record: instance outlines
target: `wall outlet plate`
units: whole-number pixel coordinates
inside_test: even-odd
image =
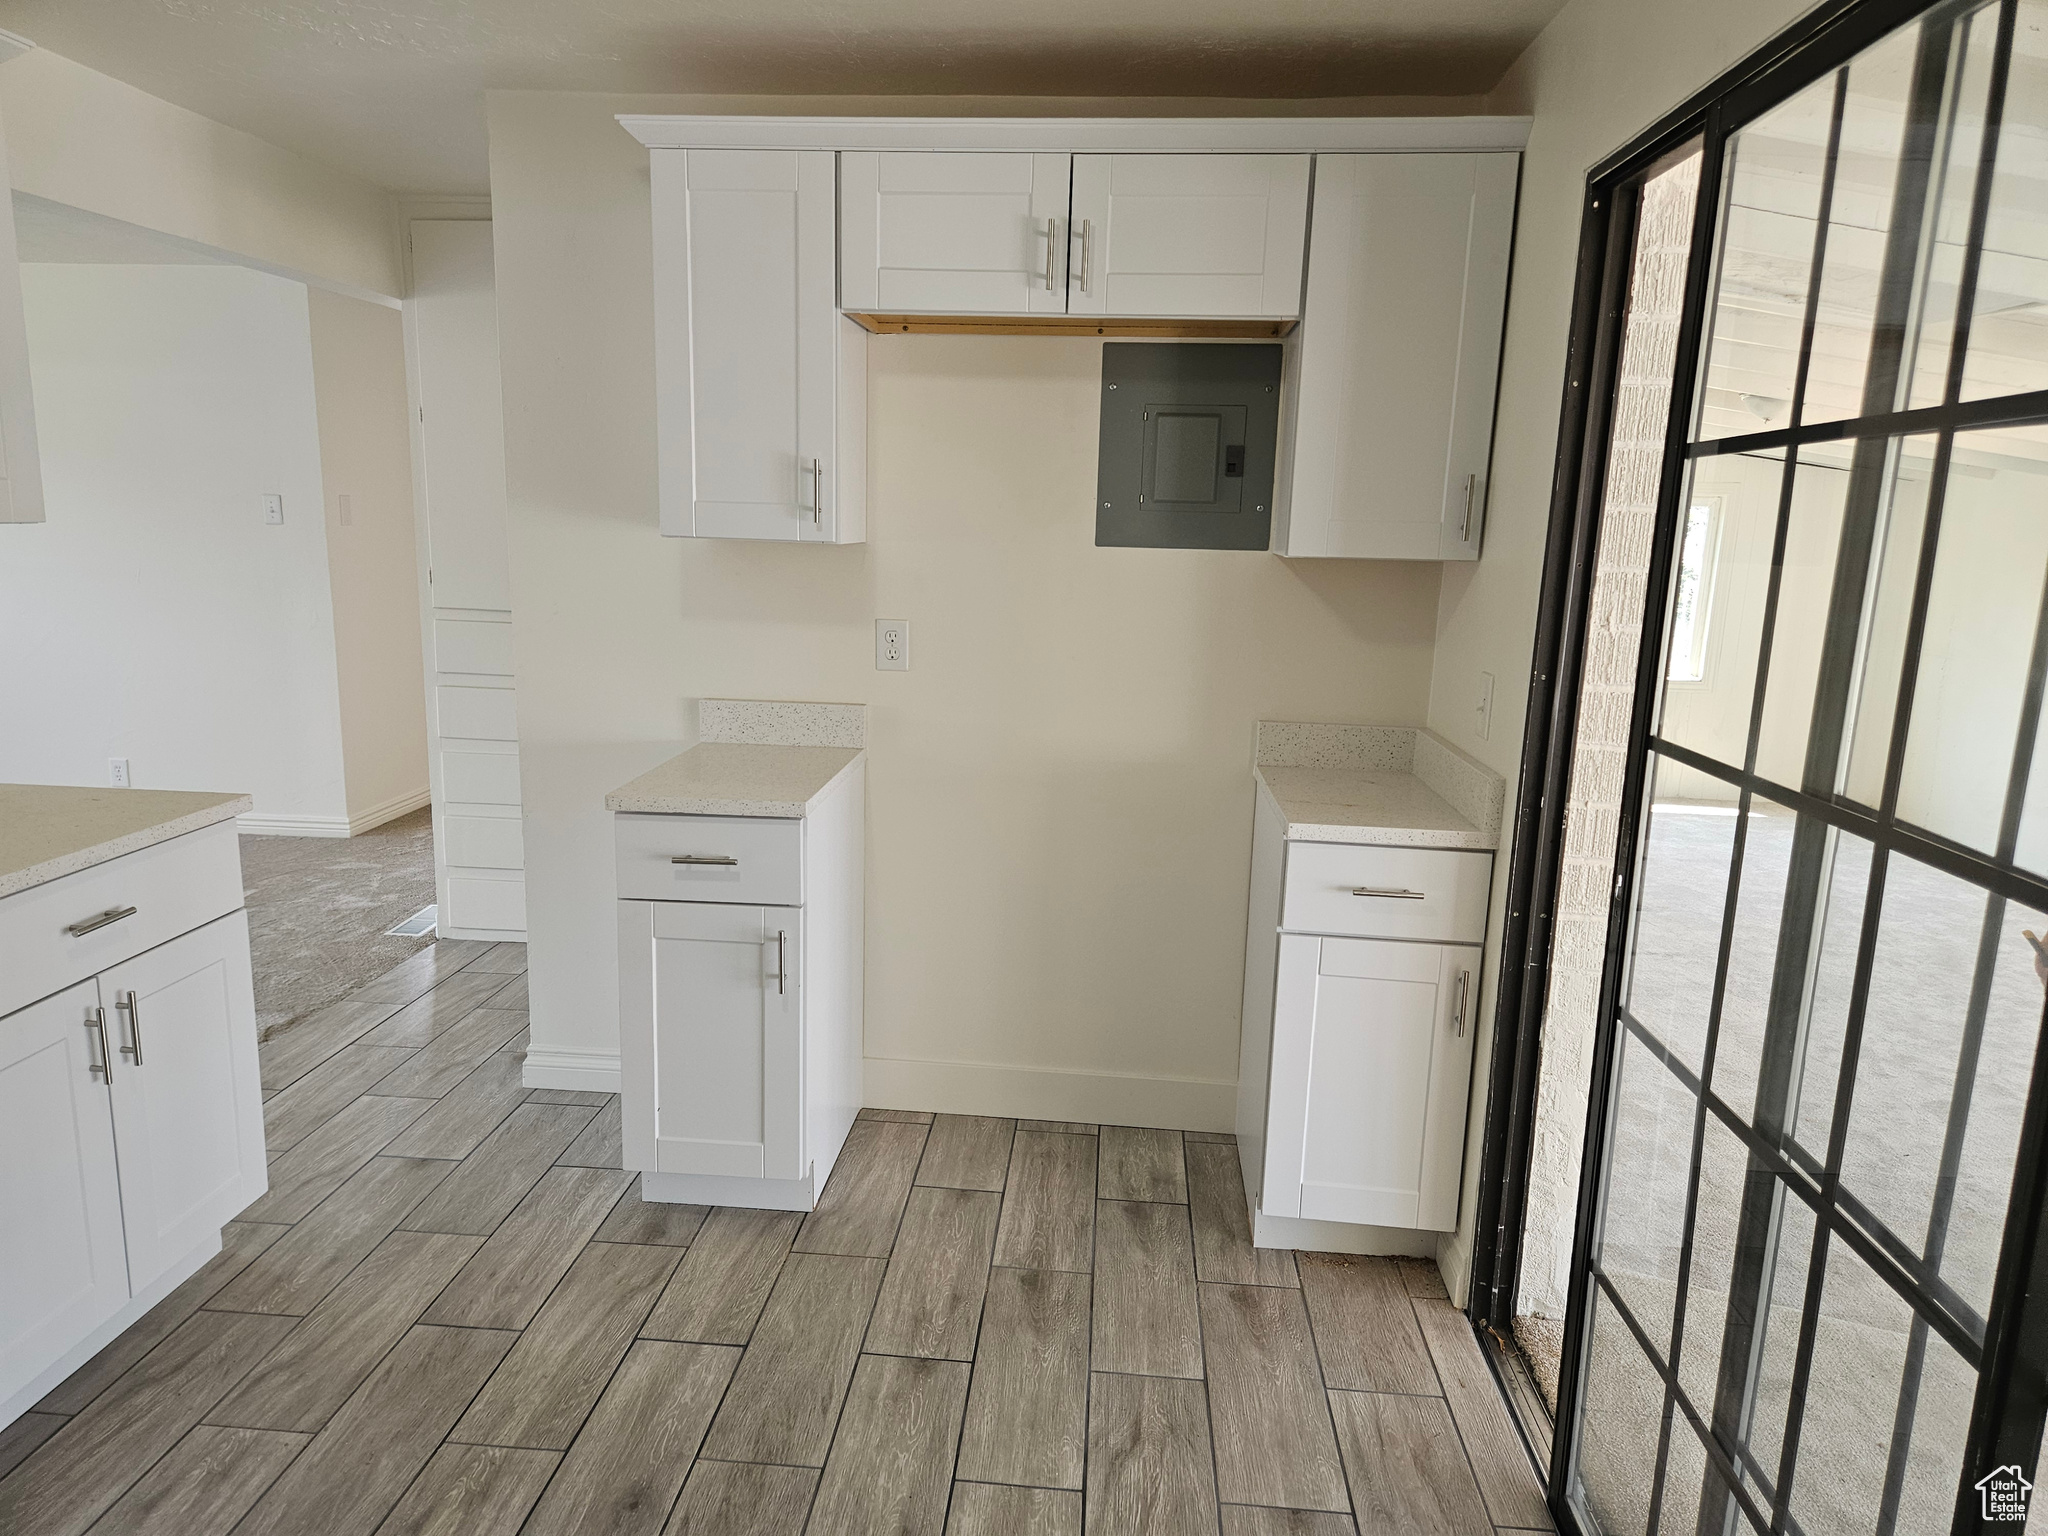
[[[269,525],[281,525],[284,521],[284,507],[282,494],[267,494],[262,497],[265,523]]]
[[[876,620],[876,666],[878,670],[893,670],[906,671],[910,669],[909,630],[908,622],[899,620]]]
[[[125,758],[109,758],[109,782],[112,787],[131,787],[131,781],[129,760]]]

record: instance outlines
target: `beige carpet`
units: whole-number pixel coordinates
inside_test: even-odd
[[[385,931],[434,901],[431,811],[425,808],[352,838],[243,836],[239,839],[251,934],[259,1039],[376,978],[412,953],[433,942],[432,932],[417,938],[385,937]]]

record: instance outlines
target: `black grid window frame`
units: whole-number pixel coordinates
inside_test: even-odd
[[[2048,908],[2048,881],[2013,866],[2013,848],[2048,665],[2048,603],[2039,619],[1998,848],[1988,855],[1898,821],[1895,811],[1950,452],[1958,431],[2048,419],[2048,391],[1964,403],[1958,398],[1994,162],[1999,100],[2010,50],[2014,4],[1862,2],[1817,13],[1589,176],[1561,435],[1509,887],[1498,1039],[1491,1067],[1470,1317],[1502,1334],[1512,1324],[1544,998],[1579,677],[1598,538],[1606,440],[1640,187],[1691,141],[1701,148],[1702,170],[1652,559],[1594,1068],[1560,1397],[1565,1429],[1555,1440],[1549,1500],[1562,1531],[1582,1529],[1568,1498],[1591,1293],[1632,1332],[1666,1388],[1650,1508],[1658,1507],[1674,1419],[1688,1423],[1742,1514],[1766,1531],[1798,1529],[1769,1499],[1796,1476],[1799,1405],[1812,1363],[1813,1327],[1830,1243],[1845,1245],[1912,1306],[1915,1318],[1883,1498],[1882,1531],[1896,1519],[1920,1359],[1931,1331],[1980,1371],[1965,1468],[2033,1463],[2048,1402],[2048,1244],[2039,1241],[2048,1150],[2048,1051],[2037,1050],[1992,1305],[1983,1318],[1938,1278],[1944,1208],[1938,1199],[1928,1248],[1915,1252],[1840,1188],[1840,1163],[1889,856],[1896,852],[1967,881],[1987,893],[1987,921],[1944,1142],[1943,1172],[1953,1173],[1983,1024],[1990,946],[2006,900]],[[1846,439],[1869,475],[1886,472],[1888,445],[1908,436],[1933,436],[1938,446],[1881,805],[1872,808],[1766,780],[1754,771],[1768,656],[1759,659],[1745,760],[1739,767],[1706,758],[1655,735],[1665,624],[1674,537],[1690,460],[1728,452],[1781,453],[1784,479],[1763,634],[1767,646],[1799,448]],[[1869,410],[1852,420],[1807,424],[1800,420],[1849,60],[1895,29],[1925,17],[1929,36],[1966,11],[1996,18],[1998,54],[1943,404],[1919,410]],[[1777,800],[1824,838],[1851,833],[1874,846],[1850,1021],[1826,1159],[1740,1113],[1711,1090],[1713,1061],[1750,800]],[[1833,73],[1837,83],[1790,426],[1739,438],[1690,443],[1729,137],[1767,110]],[[1816,1234],[1784,1453],[1775,1469],[1749,1461],[1738,1436],[1717,1436],[1677,1386],[1673,1341],[1682,1340],[1702,1138],[1708,1115],[1736,1136],[1777,1189],[1808,1206]],[[1620,1004],[1652,760],[1656,755],[1721,777],[1740,797],[1705,1055],[1695,1076]],[[1695,1123],[1672,1339],[1657,1347],[1594,1262],[1609,1122],[1623,1032],[1664,1061],[1695,1095]],[[1959,1490],[1954,1530],[1978,1529],[1968,1476]],[[1922,50],[1921,73],[1934,79],[1946,64]],[[1917,238],[1895,240],[1917,262]]]

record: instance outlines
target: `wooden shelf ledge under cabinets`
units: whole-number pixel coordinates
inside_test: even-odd
[[[874,334],[1042,335],[1235,339],[1272,339],[1288,335],[1298,323],[1294,320],[1247,320],[1101,317],[1065,315],[949,316],[922,314],[847,313],[847,317]]]

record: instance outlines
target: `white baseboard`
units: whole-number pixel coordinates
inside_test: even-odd
[[[354,813],[348,817],[348,836],[358,835],[431,804],[431,789],[425,786],[415,789]]]
[[[1254,1208],[1251,1214],[1253,1246],[1260,1248],[1280,1248],[1311,1252],[1435,1258],[1440,1233],[1429,1230],[1386,1227],[1269,1215]]]
[[[358,835],[430,803],[430,791],[424,788],[391,799],[351,815],[335,816],[293,816],[253,812],[236,817],[237,832],[258,835],[303,836],[345,838]]]
[[[867,1057],[864,1066],[864,1103],[870,1107],[1218,1132],[1234,1130],[1237,1084],[1229,1081],[1029,1068],[994,1064]]]
[[[524,1060],[522,1083],[527,1087],[617,1093],[622,1088],[619,1052],[539,1049],[529,1045]]]
[[[812,1179],[770,1179],[681,1174],[645,1171],[640,1174],[640,1190],[643,1201],[808,1212],[816,1207],[815,1191]]]
[[[236,817],[237,832],[245,834],[345,838],[351,835],[349,819],[345,816],[291,816],[251,812]]]

